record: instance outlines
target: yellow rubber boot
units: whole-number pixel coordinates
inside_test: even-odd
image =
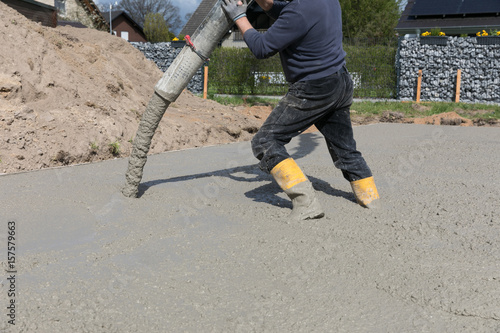
[[[376,187],[374,181],[373,177],[366,178],[351,182],[352,189],[356,198],[357,202],[362,206],[366,208],[377,208],[379,201],[379,195]]]
[[[320,218],[324,216],[324,213],[322,208],[315,196],[315,192],[311,183],[292,158],[288,158],[277,165],[271,170],[271,174],[279,185],[292,201],[293,208],[292,212],[289,216],[290,219],[301,220]]]

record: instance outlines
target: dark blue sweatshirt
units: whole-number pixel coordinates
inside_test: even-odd
[[[277,20],[263,35],[252,28],[244,33],[244,39],[249,48],[258,59],[267,58],[279,52],[286,79],[290,82],[302,81],[322,78],[337,72],[345,63],[345,53],[342,47],[342,31],[341,8],[338,0],[296,0],[289,2],[275,0],[273,6],[267,14]]]

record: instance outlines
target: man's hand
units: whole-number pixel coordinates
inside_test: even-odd
[[[248,5],[248,0],[223,0],[223,3],[221,4],[223,9],[231,19],[235,22],[239,19],[243,17],[246,17],[246,12]],[[238,4],[241,3],[241,5]]]

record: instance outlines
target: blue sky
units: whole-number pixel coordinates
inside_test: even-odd
[[[171,0],[172,3],[180,9],[180,16],[182,21],[187,13],[192,13],[196,10],[199,5],[201,1],[202,0]],[[108,7],[110,3],[114,3],[115,1],[120,2],[120,0],[94,0],[95,3],[99,5],[104,5],[105,3]]]
[[[403,9],[405,8],[408,1],[409,0],[402,0],[400,4],[400,5],[401,10],[405,10]]]
[[[183,20],[184,16],[188,13],[193,13],[197,8],[201,2],[201,0],[172,0],[172,3],[177,6],[180,10],[180,15]]]

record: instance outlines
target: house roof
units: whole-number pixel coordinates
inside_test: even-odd
[[[48,5],[44,3],[38,1],[32,0],[21,0],[21,1],[42,7],[53,10],[56,10],[56,7],[54,6]]]
[[[38,22],[45,26],[52,27],[57,27],[57,11],[56,7],[52,6],[39,2],[31,0],[0,0],[10,7],[12,8],[29,19],[33,21]]]
[[[409,0],[403,12],[396,28],[400,34],[418,34],[425,31],[429,31],[434,28],[440,28],[444,33],[451,34],[474,33],[483,29],[490,30],[500,29],[500,0],[482,0],[479,2],[476,0]]]
[[[139,24],[129,15],[128,15],[126,11],[111,11],[111,20],[113,21],[117,18],[122,15],[128,20],[132,22],[132,24],[136,26],[142,31],[143,31],[143,27]],[[109,24],[110,17],[110,13],[108,12],[102,12],[103,16],[108,24]]]
[[[462,15],[485,14],[495,14],[500,12],[500,1],[496,0],[483,0],[479,1],[475,0],[444,0],[438,1],[421,0],[415,1],[410,13],[415,16],[452,15]]]
[[[214,6],[218,0],[202,0],[200,4],[181,31],[179,35],[192,35],[199,26],[203,21],[210,11]]]
[[[86,28],[88,27],[79,22],[71,21],[66,21],[58,20],[57,24],[59,25],[57,26],[70,26],[76,28]]]
[[[128,16],[125,12],[120,10],[121,11],[111,11],[111,20],[115,20],[116,18],[122,14],[124,14]],[[110,22],[109,18],[110,18],[109,12],[102,12],[103,16],[108,23]]]
[[[202,0],[199,6],[188,21],[182,30],[181,29],[180,35],[192,35],[195,31],[200,25],[209,13],[214,6],[218,0]],[[252,23],[260,15],[264,13],[264,12],[256,2],[249,5],[247,12],[248,18]],[[264,27],[268,29],[268,26]]]

